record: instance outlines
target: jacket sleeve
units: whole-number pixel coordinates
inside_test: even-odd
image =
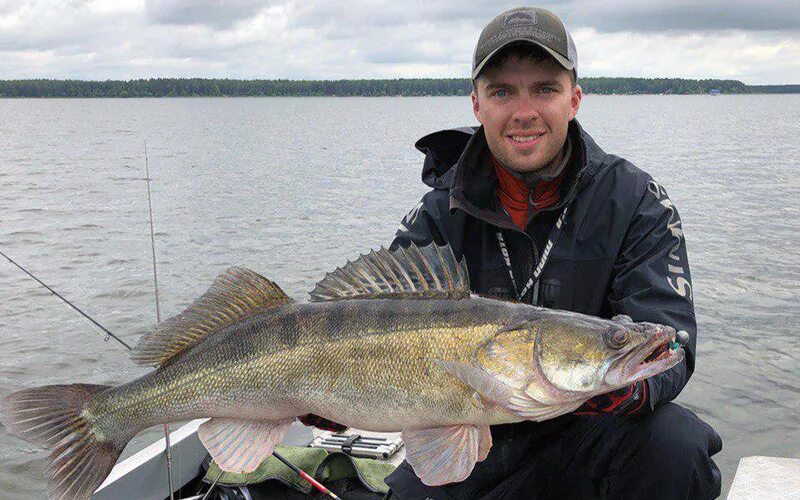
[[[391,244],[390,248],[394,249],[398,246],[406,247],[412,242],[419,246],[425,246],[433,242],[442,245],[446,244],[450,245],[457,259],[461,254],[461,244],[460,239],[456,234],[459,224],[454,224],[449,220],[461,216],[451,214],[449,210],[449,193],[445,190],[434,189],[426,194],[418,204],[414,206],[402,220]]]
[[[635,321],[645,321],[667,325],[688,332],[690,340],[685,349],[685,360],[669,370],[648,379],[648,401],[651,409],[678,396],[693,372],[695,364],[696,328],[691,281],[685,241],[678,212],[662,186],[650,179],[628,228],[621,251],[615,263],[609,300],[613,313],[628,315]]]

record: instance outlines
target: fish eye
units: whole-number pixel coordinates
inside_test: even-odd
[[[629,339],[629,333],[626,329],[611,327],[604,332],[604,340],[607,346],[612,349],[620,349],[628,343]]]

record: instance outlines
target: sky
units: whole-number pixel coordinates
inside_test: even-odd
[[[499,12],[519,4],[495,1],[339,0],[0,0],[0,79],[41,78],[105,80],[159,77],[257,78],[270,79],[450,78],[469,78],[472,53],[481,28]],[[800,84],[800,4],[795,0],[601,0],[576,0],[528,4],[547,8],[561,17],[575,40],[579,59],[579,76],[671,77],[736,79],[748,84]]]

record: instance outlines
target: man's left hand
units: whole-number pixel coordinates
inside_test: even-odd
[[[589,400],[573,413],[577,415],[593,415],[610,414],[628,416],[644,413],[648,408],[648,391],[646,381],[639,381],[629,386],[610,393],[599,395]]]

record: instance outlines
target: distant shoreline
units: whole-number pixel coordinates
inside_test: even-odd
[[[467,96],[472,90],[470,79],[384,79],[362,80],[256,80],[189,78],[154,78],[150,79],[96,81],[35,79],[27,80],[0,80],[0,98],[93,98],[190,97],[263,97],[318,96],[322,97],[347,96]],[[585,93],[607,95],[649,95],[660,94],[683,95],[721,94],[779,94],[800,93],[800,84],[788,85],[747,85],[737,80],[658,78],[585,77],[578,80]]]

